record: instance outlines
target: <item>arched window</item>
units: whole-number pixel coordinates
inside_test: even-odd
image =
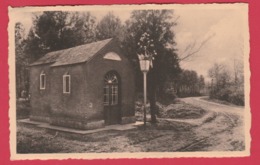
[[[119,80],[117,75],[115,75],[117,74],[113,72],[109,72],[105,75],[104,80],[104,105],[117,105],[118,103],[118,86]]]
[[[44,71],[42,71],[40,75],[40,89],[43,90],[46,88],[46,75]]]

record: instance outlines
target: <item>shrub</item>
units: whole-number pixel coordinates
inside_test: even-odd
[[[235,86],[226,86],[228,87],[221,88],[218,90],[214,90],[210,91],[210,98],[217,99],[229,102],[236,105],[244,105],[244,93],[243,89],[241,89]]]
[[[224,88],[220,89],[216,94],[216,97],[221,100],[228,101],[231,93],[232,93],[231,89],[229,88]]]
[[[165,90],[158,98],[158,101],[163,104],[166,105],[172,104],[177,97],[177,96],[174,90],[172,89],[167,89],[169,90]]]
[[[233,92],[230,94],[229,101],[230,102],[237,105],[242,105],[243,107],[244,103],[244,93],[239,91],[234,91],[236,92]]]

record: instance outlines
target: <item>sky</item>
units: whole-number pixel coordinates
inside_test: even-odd
[[[231,10],[223,9],[221,10],[217,9],[213,10],[203,9],[191,9],[187,10],[183,9],[184,10],[177,10],[175,14],[180,15],[179,23],[176,27],[176,39],[178,46],[180,56],[185,54],[185,48],[192,43],[196,42],[198,46],[193,50],[198,50],[198,48],[201,44],[204,41],[208,38],[210,38],[201,48],[198,53],[194,55],[191,59],[181,62],[181,65],[183,68],[195,70],[206,77],[209,69],[214,63],[218,63],[225,64],[230,71],[232,72],[234,61],[242,61],[245,54],[244,49],[245,45],[247,28],[246,29],[247,23],[243,15],[240,10]]]
[[[166,8],[174,9],[174,16],[173,21],[177,21],[177,25],[174,27],[176,46],[177,52],[180,58],[184,57],[190,53],[197,51],[198,52],[186,60],[181,61],[181,67],[184,69],[195,70],[199,75],[203,75],[207,81],[208,75],[208,70],[216,63],[220,63],[226,65],[228,69],[232,72],[234,65],[234,60],[243,62],[244,58],[248,56],[248,51],[246,51],[249,44],[248,29],[247,6],[242,4],[216,5],[209,5],[166,5]],[[116,6],[98,7],[94,8],[94,7],[87,8],[87,10],[99,20],[110,11],[120,18],[123,22],[129,18],[130,14],[133,9],[146,9],[148,6],[137,5],[139,6]],[[19,10],[16,15],[15,19],[23,23],[26,29],[28,31],[32,23],[32,10],[25,9],[27,10]],[[84,7],[72,9],[73,10],[87,11]],[[158,5],[151,8],[159,8],[162,6]],[[40,11],[35,9],[33,11]],[[47,10],[45,7],[43,10]],[[188,49],[192,46],[192,49]],[[53,10],[58,10],[54,8]],[[202,43],[204,43],[202,47]]]

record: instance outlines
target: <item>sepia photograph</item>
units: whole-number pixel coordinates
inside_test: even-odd
[[[10,108],[9,113],[11,134],[10,139],[11,159],[15,160],[28,159],[56,159],[81,158],[85,159],[108,158],[162,158],[185,157],[238,157],[250,155],[250,128],[251,116],[249,102],[249,92],[250,88],[248,4],[244,3],[222,4],[173,4],[157,5],[153,4],[139,5],[97,5],[30,7],[9,7],[9,23],[8,27],[9,41],[9,50]]]

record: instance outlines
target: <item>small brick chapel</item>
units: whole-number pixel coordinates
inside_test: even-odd
[[[135,93],[134,70],[132,65],[125,55],[123,50],[119,47],[119,43],[113,39],[104,40],[48,53],[41,58],[30,65],[30,83],[31,109],[30,120],[36,121],[47,122],[54,125],[78,129],[92,129],[104,127],[106,125],[131,123],[135,122],[135,116],[134,101]]]

